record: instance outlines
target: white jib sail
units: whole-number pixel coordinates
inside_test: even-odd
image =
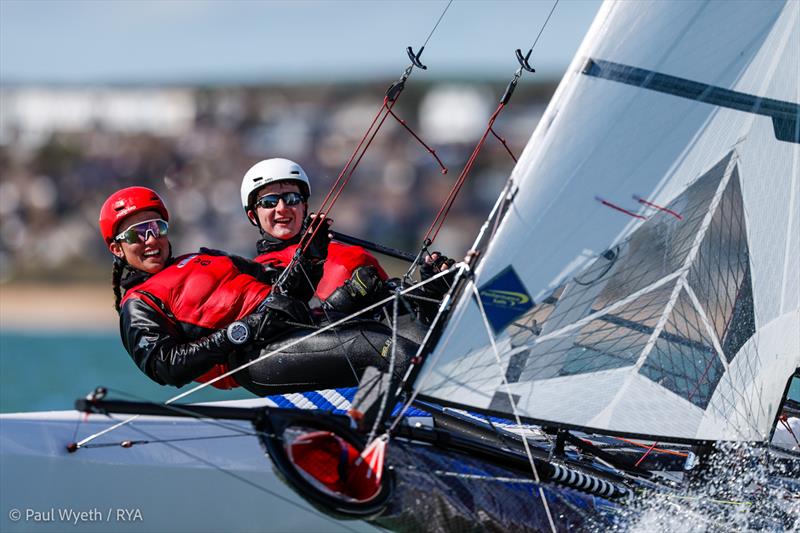
[[[513,173],[516,195],[477,268],[475,280],[490,328],[469,290],[463,296],[415,385],[422,394],[445,401],[552,422],[623,433],[687,439],[765,440],[788,378],[800,362],[800,1],[791,0],[763,2],[625,2],[604,4]],[[488,335],[496,339],[502,367],[498,366]]]

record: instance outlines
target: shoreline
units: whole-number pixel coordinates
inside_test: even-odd
[[[66,330],[74,332],[116,332],[118,328],[118,317],[113,307],[113,294],[110,287],[102,284],[79,283],[75,284],[21,283],[0,285],[0,331],[31,332],[48,332],[54,330]]]

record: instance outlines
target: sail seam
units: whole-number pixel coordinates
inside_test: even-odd
[[[569,325],[537,338],[533,343],[535,345],[550,339],[560,337],[610,313],[634,301],[643,295],[653,291],[670,282],[682,274],[680,269],[676,271],[616,302]]]
[[[728,372],[728,363],[723,350],[717,336],[703,307],[691,285],[687,282],[684,287],[688,296],[689,296],[695,309],[698,313],[709,337],[722,364],[726,373]]]

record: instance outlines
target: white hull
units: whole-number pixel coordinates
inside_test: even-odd
[[[85,416],[76,412],[52,412],[0,415],[0,531],[168,531],[205,532],[236,531],[373,531],[373,527],[363,522],[338,522],[318,512],[290,489],[276,476],[248,422],[222,422],[226,427],[193,419],[144,417],[92,442],[119,443],[126,440],[177,439],[225,436],[173,442],[82,449],[69,454],[65,447],[71,442],[84,437],[110,426],[110,418],[98,415]],[[226,405],[254,405],[252,401],[222,402]],[[14,521],[14,510],[19,511],[19,520]],[[237,434],[236,428],[249,435]]]

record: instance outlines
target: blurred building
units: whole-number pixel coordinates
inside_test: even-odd
[[[313,179],[312,209],[320,202],[349,157],[381,103],[387,84],[360,84],[248,87],[0,87],[0,280],[100,280],[108,278],[111,264],[96,226],[100,204],[113,190],[130,185],[147,185],[162,193],[171,211],[174,251],[182,254],[206,245],[252,256],[258,232],[246,221],[239,198],[240,176],[258,159],[281,156],[296,159]],[[389,119],[375,140],[332,213],[337,230],[391,246],[414,251],[481,134],[503,88],[503,84],[452,82],[432,85],[410,85],[394,110],[436,150],[451,171],[443,176],[433,158],[403,128]],[[514,165],[501,144],[489,139],[434,248],[456,257],[463,256]],[[521,85],[511,104],[495,125],[515,154],[520,154],[555,87]]]
[[[124,133],[149,133],[176,137],[190,131],[195,121],[196,104],[193,91],[186,89],[128,88],[59,88],[43,87],[16,88],[0,87],[0,143],[5,145],[13,143],[20,148],[40,146],[54,132],[78,132],[96,129]]]

